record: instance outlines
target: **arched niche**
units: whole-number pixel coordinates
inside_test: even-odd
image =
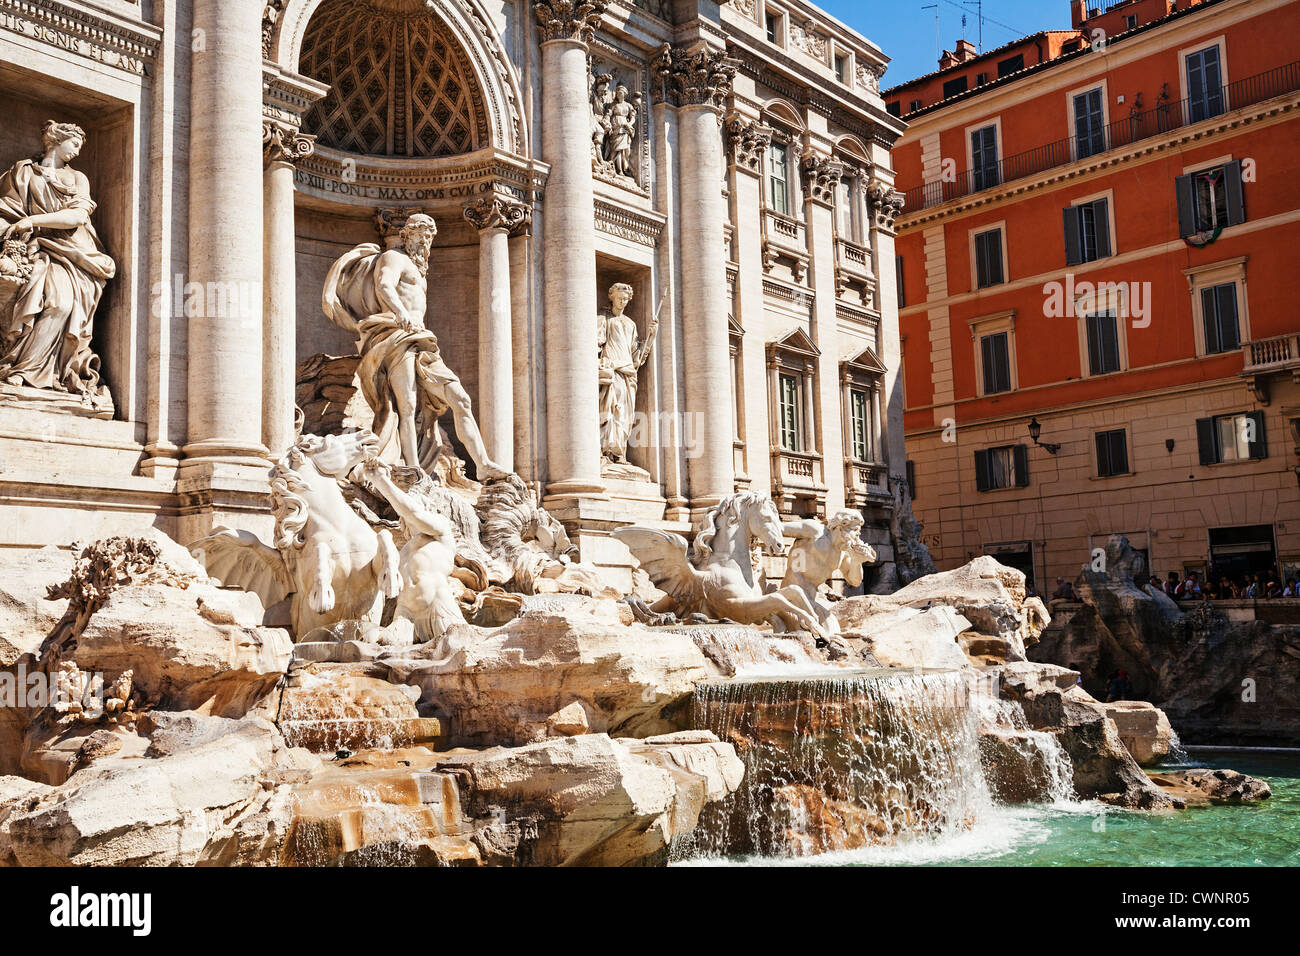
[[[523,100],[517,74],[497,34],[497,26],[477,0],[288,0],[269,0],[266,6],[263,44],[266,57],[290,72],[301,73],[305,40],[320,16],[336,21],[346,37],[374,24],[366,23],[376,16],[431,18],[454,43],[456,51],[473,75],[469,78],[481,96],[487,141],[482,145],[523,158],[530,154],[529,138],[521,107]]]

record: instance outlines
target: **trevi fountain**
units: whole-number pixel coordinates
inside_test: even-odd
[[[739,862],[916,862],[1015,853],[1013,828],[1028,819],[1169,819],[1268,796],[1268,783],[1223,769],[1143,770],[1179,755],[1167,717],[1151,704],[1097,702],[1069,669],[1026,659],[1051,619],[1020,573],[987,557],[938,573],[911,515],[903,440],[892,222],[901,207],[887,156],[903,126],[881,108],[882,51],[814,8],[773,56],[754,1],[580,0],[42,0],[0,4],[0,85],[9,113],[0,145],[0,680],[0,866],[628,865]],[[1095,588],[1133,589],[1131,561]],[[847,71],[835,75],[827,49],[847,51]]]

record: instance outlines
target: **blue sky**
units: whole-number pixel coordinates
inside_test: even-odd
[[[979,45],[979,29],[974,5],[966,6],[959,0],[813,0],[821,7],[877,44],[892,60],[883,84],[886,88],[935,70],[937,65],[935,9],[921,9],[928,4],[938,4],[940,42],[948,50],[963,36],[962,15],[966,12],[965,38]],[[1068,28],[1070,24],[1070,0],[984,0],[983,50],[990,49],[1045,28]]]

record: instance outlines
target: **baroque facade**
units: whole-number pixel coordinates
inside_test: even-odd
[[[472,402],[487,459],[533,486],[589,562],[630,581],[631,556],[611,531],[632,521],[680,531],[733,490],[769,492],[790,519],[859,510],[881,560],[868,587],[892,583],[898,519],[910,516],[905,484],[893,224],[902,206],[888,156],[904,125],[886,112],[878,84],[888,59],[872,43],[800,0],[678,0],[152,0],[0,0],[0,89],[11,109],[0,143],[0,168],[43,153],[42,124],[53,118],[82,132],[75,160],[112,273],[95,306],[90,344],[107,399],[0,382],[0,546],[33,547],[156,527],[187,543],[222,525],[267,531],[266,463],[293,443],[295,428],[345,420],[354,406],[356,342],[321,313],[330,264],[367,242],[391,247],[413,214],[434,218],[425,323]],[[636,362],[603,372],[604,329],[619,327]]]

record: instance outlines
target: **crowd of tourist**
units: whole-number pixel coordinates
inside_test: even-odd
[[[1184,579],[1176,572],[1170,572],[1165,580],[1153,575],[1148,582],[1151,588],[1162,591],[1176,601],[1217,600],[1242,600],[1288,598],[1300,598],[1300,584],[1294,576],[1282,583],[1274,572],[1250,574],[1233,578],[1226,575],[1210,576],[1210,580],[1203,581],[1198,571],[1191,571]],[[1057,577],[1055,590],[1051,593],[1051,600],[1080,601],[1071,582],[1062,577]]]
[[[1234,578],[1228,576],[1210,574],[1207,581],[1202,581],[1198,572],[1192,571],[1181,581],[1177,572],[1169,572],[1167,579],[1162,582],[1156,575],[1149,578],[1151,587],[1161,590],[1176,601],[1207,600],[1244,600],[1300,597],[1300,585],[1295,577],[1290,577],[1284,585],[1273,572],[1248,574]]]

